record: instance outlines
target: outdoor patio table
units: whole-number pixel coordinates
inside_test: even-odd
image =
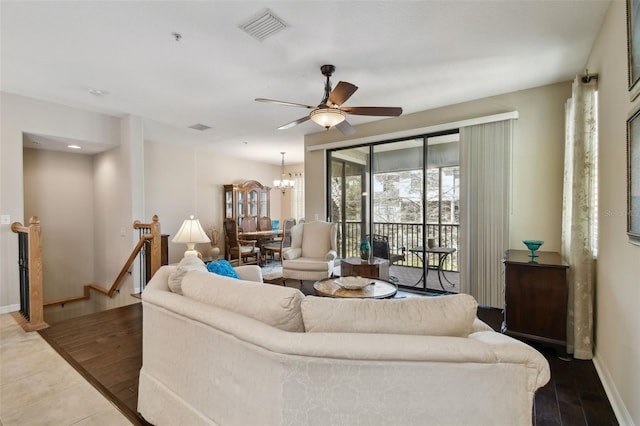
[[[426,258],[426,269],[423,268],[422,274],[420,278],[416,283],[417,284],[424,280],[425,284],[427,276],[425,274],[425,269],[427,275],[429,268],[429,260],[426,254],[431,253],[438,254],[439,258],[437,268],[438,280],[442,289],[445,290],[442,280],[443,276],[447,282],[453,286],[455,286],[455,284],[448,280],[443,271],[443,265],[447,256],[455,252],[456,248],[442,247],[431,247],[433,248],[419,246],[408,249],[410,252],[415,253],[424,264]]]

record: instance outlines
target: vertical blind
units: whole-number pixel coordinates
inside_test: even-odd
[[[304,200],[305,196],[304,187],[304,175],[301,173],[295,173],[293,177],[294,182],[294,186],[292,190],[291,203],[291,216],[298,221],[304,218]]]
[[[504,308],[503,285],[503,267],[501,261],[509,243],[510,170],[511,160],[512,119],[497,122],[460,128],[461,220],[461,247],[464,248],[460,256],[462,290],[474,296],[480,305]]]

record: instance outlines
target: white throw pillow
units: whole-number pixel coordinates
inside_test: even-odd
[[[294,288],[284,287],[274,285],[234,279],[206,272],[192,271],[185,276],[182,283],[183,296],[247,316],[285,331],[304,332],[304,326],[300,309],[300,305],[304,297],[303,293]]]
[[[182,295],[182,280],[185,274],[190,271],[195,270],[207,272],[207,267],[201,259],[194,255],[185,255],[182,259],[174,271],[171,272],[169,276],[168,283],[170,290],[175,293]]]
[[[301,306],[304,325],[307,332],[376,333],[466,337],[472,332],[478,304],[472,296],[464,294],[433,297],[411,297],[403,299],[341,299],[310,296],[306,297]]]

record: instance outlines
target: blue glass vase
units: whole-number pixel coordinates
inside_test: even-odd
[[[360,256],[362,260],[369,261],[370,254],[371,252],[371,248],[370,244],[368,240],[363,240],[360,244]]]

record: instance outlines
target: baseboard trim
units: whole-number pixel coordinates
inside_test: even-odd
[[[0,314],[10,313],[12,312],[19,311],[20,309],[20,305],[18,304],[12,304],[14,305],[10,305],[0,306]]]
[[[600,362],[598,354],[596,349],[592,362],[603,386],[612,408],[619,424],[625,426],[636,426],[622,399],[608,370],[604,364]]]

